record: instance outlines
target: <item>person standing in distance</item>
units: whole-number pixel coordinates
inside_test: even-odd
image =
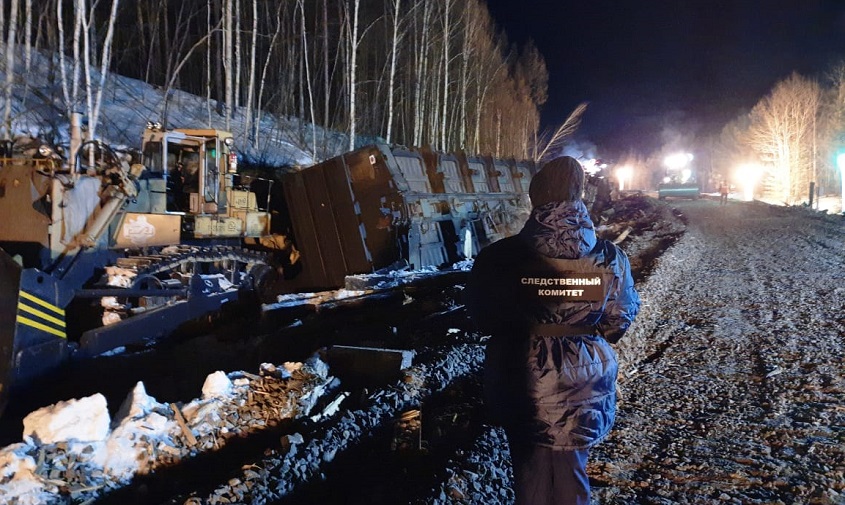
[[[482,332],[489,334],[484,365],[484,397],[491,421],[504,427],[510,447],[514,473],[516,505],[590,504],[590,488],[586,468],[589,449],[602,440],[614,424],[616,405],[617,358],[610,344],[618,342],[636,317],[640,304],[626,254],[610,241],[598,239],[582,197],[584,188],[584,171],[576,159],[566,156],[548,161],[530,182],[529,195],[534,209],[520,233],[492,244],[479,251],[468,280],[465,300],[470,317]]]
[[[729,192],[729,185],[726,180],[723,179],[720,184],[719,190],[720,196],[720,205],[726,205],[728,200]]]

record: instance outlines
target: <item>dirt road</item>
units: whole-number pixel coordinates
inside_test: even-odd
[[[721,207],[714,201],[672,203],[689,218],[686,235],[661,258],[653,274],[639,288],[644,300],[642,313],[618,349],[623,364],[620,411],[612,435],[593,451],[590,470],[596,503],[664,504],[673,503],[845,503],[845,219],[796,209],[737,202]]]

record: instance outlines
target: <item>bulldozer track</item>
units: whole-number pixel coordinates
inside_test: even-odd
[[[269,262],[266,254],[228,246],[213,246],[209,247],[180,245],[166,247],[152,254],[148,252],[134,254],[117,260],[116,266],[134,270],[138,277],[150,275],[158,276],[169,271],[174,272],[190,265],[194,271],[197,263],[205,263],[234,262],[235,268],[239,262],[247,267],[257,264],[268,264]]]

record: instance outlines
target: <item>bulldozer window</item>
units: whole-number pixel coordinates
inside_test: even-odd
[[[146,166],[147,170],[151,175],[156,174],[160,177],[164,170],[162,159],[162,148],[160,143],[156,142],[151,142],[144,145],[143,160],[143,164]]]

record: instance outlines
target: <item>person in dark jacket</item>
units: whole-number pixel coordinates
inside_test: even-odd
[[[597,239],[589,213],[581,199],[584,187],[584,171],[575,158],[559,157],[545,164],[530,183],[529,192],[533,209],[521,233],[486,246],[476,258],[467,284],[466,303],[470,316],[478,328],[491,336],[487,343],[484,370],[485,403],[492,421],[504,427],[512,455],[516,504],[590,504],[590,489],[586,468],[589,449],[606,437],[614,422],[616,402],[617,359],[610,345],[620,340],[638,313],[640,301],[635,289],[627,255],[610,241]]]

